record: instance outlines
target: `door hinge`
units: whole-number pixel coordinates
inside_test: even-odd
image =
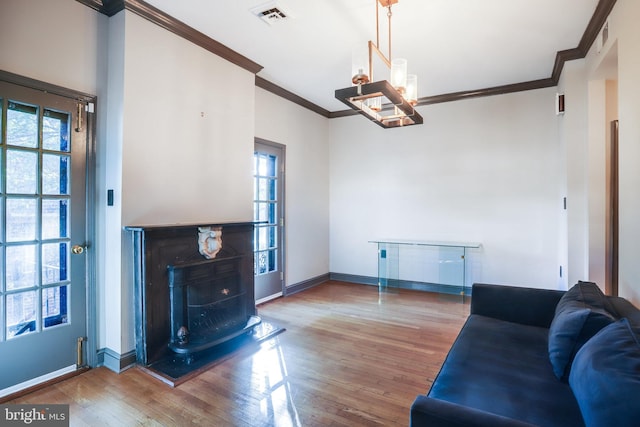
[[[280,272],[280,280],[283,281],[284,279],[284,273],[282,272]]]
[[[284,218],[281,217],[279,220],[279,223],[280,227],[284,227]]]
[[[85,110],[89,113],[94,113],[95,111],[95,104],[92,102],[88,102],[85,108]]]

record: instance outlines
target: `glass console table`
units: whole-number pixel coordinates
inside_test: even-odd
[[[463,298],[470,293],[471,288],[466,284],[467,268],[467,250],[472,249],[477,249],[481,247],[481,243],[464,242],[420,241],[383,239],[369,241],[378,245],[378,284],[380,293],[395,288],[402,288],[461,295]]]

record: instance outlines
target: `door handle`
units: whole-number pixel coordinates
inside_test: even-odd
[[[84,251],[84,247],[80,245],[73,245],[71,249],[71,252],[74,254],[78,255],[83,253]]]

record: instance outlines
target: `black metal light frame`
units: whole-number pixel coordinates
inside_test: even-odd
[[[423,123],[423,118],[415,109],[413,105],[406,100],[387,80],[353,86],[335,91],[335,97],[349,107],[355,110],[383,128],[391,128],[409,126]],[[371,98],[382,97],[388,98],[390,104],[383,105],[380,111],[372,109],[367,105],[366,101]],[[388,110],[390,114],[382,114]]]

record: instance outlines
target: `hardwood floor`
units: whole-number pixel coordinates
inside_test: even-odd
[[[458,297],[403,290],[379,295],[376,287],[332,281],[291,296],[271,301],[258,307],[260,316],[288,330],[262,344],[259,349],[242,349],[229,359],[173,389],[135,367],[118,375],[105,368],[98,368],[14,400],[9,403],[70,404],[70,425],[75,426],[281,426],[408,426],[410,406],[416,396],[427,391],[468,314],[470,306]]]

